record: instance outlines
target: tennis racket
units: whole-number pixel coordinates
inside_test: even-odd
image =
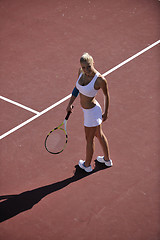
[[[66,116],[63,122],[57,127],[50,131],[50,132],[47,136],[45,140],[45,147],[48,152],[52,154],[58,154],[62,152],[65,148],[68,141],[68,137],[66,128],[67,124],[67,120],[68,120],[71,113],[71,111],[69,111]]]

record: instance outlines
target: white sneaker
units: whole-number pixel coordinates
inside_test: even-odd
[[[93,170],[91,166],[87,167],[86,167],[84,163],[86,162],[82,160],[79,160],[79,167],[87,172],[92,172],[92,170]]]
[[[110,167],[114,164],[113,163],[111,159],[110,160],[106,160],[105,161],[104,156],[98,156],[97,159],[98,162],[103,163],[108,167]]]

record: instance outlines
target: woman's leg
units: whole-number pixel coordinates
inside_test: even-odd
[[[91,161],[93,156],[95,146],[94,145],[94,138],[96,131],[97,127],[84,127],[85,129],[86,145],[86,153],[85,166],[87,167],[91,165]]]
[[[96,130],[95,135],[98,139],[103,150],[104,155],[104,159],[108,161],[109,160],[110,160],[109,148],[107,139],[104,134],[102,130],[102,125],[98,125],[100,126],[97,126]]]

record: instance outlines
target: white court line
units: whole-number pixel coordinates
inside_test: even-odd
[[[50,110],[57,106],[71,97],[71,94],[69,94],[69,95],[59,101],[51,106],[47,108],[33,117],[27,120],[21,124],[17,126],[9,131],[0,136],[0,139],[2,139],[12,133],[24,126],[35,119],[44,114]],[[152,48],[160,43],[160,40],[159,40],[154,43],[150,45],[136,54],[124,61],[108,71],[103,74],[103,76],[105,76],[109,74],[119,68],[132,60],[145,52]]]
[[[109,74],[119,68],[132,60],[145,52],[152,48],[160,43],[160,40],[159,40],[154,43],[150,45],[141,51],[131,57],[119,64],[103,74],[103,76],[105,76]]]
[[[56,103],[52,105],[46,109],[32,117],[24,122],[17,126],[5,133],[0,136],[0,140],[12,133],[24,126],[34,120],[40,116],[44,114],[50,110],[57,106],[71,97],[71,94],[67,96]]]
[[[2,96],[0,96],[0,100],[1,99],[15,105],[29,111],[35,113],[35,114],[39,114],[39,112],[30,108],[23,105],[19,103],[14,101]]]

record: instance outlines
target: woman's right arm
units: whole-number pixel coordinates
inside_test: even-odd
[[[74,105],[72,105],[76,98],[76,97],[72,95],[69,102],[67,107],[66,110],[67,112],[71,111],[72,113],[73,106]]]
[[[77,86],[75,86],[72,92],[72,96],[71,97],[66,110],[67,112],[70,111],[72,112],[73,106],[72,105],[79,93],[79,90],[75,87]],[[81,67],[78,72],[78,78],[79,76],[82,71]]]

